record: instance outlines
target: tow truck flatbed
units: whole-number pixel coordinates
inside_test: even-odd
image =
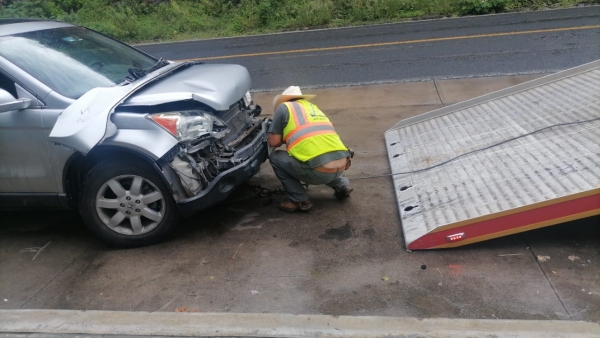
[[[600,214],[600,60],[401,121],[384,134],[404,236],[407,250],[445,248],[459,246]]]

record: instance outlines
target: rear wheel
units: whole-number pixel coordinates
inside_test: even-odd
[[[141,246],[158,242],[173,230],[179,218],[175,203],[171,194],[162,180],[156,173],[143,162],[133,161],[119,162],[114,161],[100,163],[91,169],[84,184],[82,195],[80,211],[83,218],[90,230],[110,244],[125,247]]]

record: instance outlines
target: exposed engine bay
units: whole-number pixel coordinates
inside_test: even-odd
[[[162,158],[161,162],[173,169],[178,176],[182,187],[187,196],[178,196],[183,199],[196,196],[207,187],[222,173],[242,163],[252,156],[257,150],[255,139],[260,136],[264,138],[266,134],[260,131],[267,130],[271,123],[270,119],[257,119],[261,111],[260,107],[245,100],[241,100],[230,107],[229,111],[212,113],[219,120],[213,125],[212,132],[189,141],[181,142]]]

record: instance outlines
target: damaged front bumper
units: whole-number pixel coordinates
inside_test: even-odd
[[[221,171],[193,197],[181,198],[176,201],[181,214],[185,217],[189,216],[203,209],[205,209],[224,200],[239,186],[259,172],[261,164],[266,161],[268,154],[267,145],[268,131],[271,121],[265,118],[256,128],[252,135],[247,135],[253,139],[243,146],[236,150],[232,157],[238,164]]]

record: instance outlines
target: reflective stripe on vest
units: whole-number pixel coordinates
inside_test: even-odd
[[[315,122],[317,123],[306,124],[302,125],[291,132],[287,136],[285,140],[287,145],[288,145],[288,149],[292,147],[299,142],[309,137],[314,135],[327,134],[336,134],[335,130],[332,124],[328,122]]]
[[[340,150],[347,150],[339,138],[333,126],[322,112],[314,105],[305,100],[299,100],[284,103],[288,109],[290,117],[287,124],[284,129],[283,137],[289,153],[300,161],[306,161],[309,159],[325,153]]]
[[[288,106],[288,110],[292,112],[292,116],[294,120],[296,128],[297,127],[309,123],[308,116],[307,116],[305,108],[300,104],[295,102],[285,102],[286,106]]]

